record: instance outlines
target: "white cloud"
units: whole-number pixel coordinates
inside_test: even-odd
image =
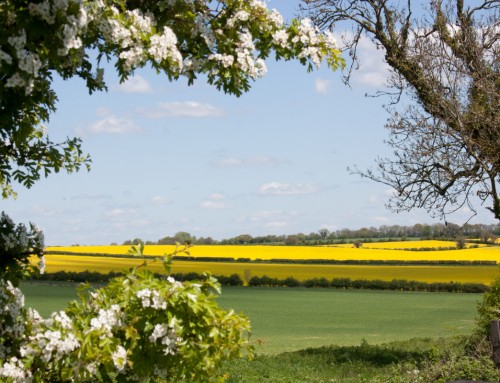
[[[315,81],[315,91],[320,94],[328,94],[331,87],[331,81],[323,79],[317,78]]]
[[[265,184],[261,185],[259,189],[259,194],[268,195],[297,195],[310,194],[315,193],[318,189],[317,185],[309,184],[301,184],[303,183],[295,184],[290,184],[275,182]]]
[[[225,195],[221,193],[213,193],[210,197],[210,199],[215,200],[221,200],[225,198]]]
[[[384,49],[377,49],[377,47],[368,37],[361,37],[358,47],[358,53],[360,65],[359,69],[353,73],[352,80],[361,85],[366,85],[370,87],[377,88],[384,86],[389,75],[389,67],[384,58]]]
[[[397,191],[395,189],[391,188],[390,189],[386,189],[384,193],[385,196],[388,197],[396,197],[397,195]]]
[[[224,111],[209,104],[192,101],[187,101],[185,102],[163,102],[159,103],[152,109],[140,109],[139,112],[151,119],[158,119],[168,117],[183,117],[194,118],[217,117],[224,116]]]
[[[224,202],[225,198],[226,198],[224,194],[215,192],[217,193],[212,193],[209,198],[201,202],[200,207],[204,208],[205,209],[223,209],[231,207],[228,203]]]
[[[116,88],[118,91],[128,93],[149,93],[153,92],[153,88],[147,80],[140,76],[131,77],[117,87]]]
[[[133,120],[126,118],[121,118],[111,114],[106,116],[102,119],[90,125],[86,130],[92,133],[97,134],[103,133],[118,134],[137,133],[142,131],[141,127],[135,124]]]

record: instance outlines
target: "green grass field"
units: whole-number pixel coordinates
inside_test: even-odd
[[[233,288],[225,287],[219,301],[222,307],[244,313],[250,318],[253,330],[252,339],[256,344],[256,353],[261,354],[272,354],[328,345],[358,345],[364,339],[371,344],[376,344],[415,337],[435,337],[452,335],[469,334],[473,326],[477,302],[482,296],[475,294],[399,292],[288,288]],[[22,289],[26,296],[26,305],[36,308],[45,318],[56,310],[63,309],[68,301],[76,297],[76,285],[47,285],[46,284],[23,284]]]

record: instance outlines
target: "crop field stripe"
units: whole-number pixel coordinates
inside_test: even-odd
[[[500,264],[500,247],[496,246],[462,249],[464,250],[422,251],[409,251],[398,249],[392,249],[341,247],[311,246],[242,246],[198,245],[189,249],[190,255],[197,258],[210,257],[260,259],[266,260],[273,259],[322,259],[345,260],[426,261],[494,261]],[[130,246],[74,246],[72,247],[48,247],[46,251],[61,251],[89,253],[126,254]],[[145,245],[145,255],[160,256],[174,251],[176,246],[160,245]],[[402,242],[408,247],[412,247],[416,242]],[[439,245],[441,241],[432,241]]]
[[[302,281],[307,279],[323,277],[328,279],[339,278],[362,279],[379,279],[383,280],[402,279],[426,282],[442,282],[481,283],[488,285],[498,274],[499,270],[497,266],[409,266],[333,265],[268,264],[224,262],[199,262],[173,260],[173,273],[180,273],[194,272],[201,273],[208,271],[216,275],[230,275],[236,273],[243,279],[245,275],[256,276],[261,276],[265,275],[282,279],[291,276]],[[139,265],[142,260],[131,258],[121,258],[86,256],[54,255],[46,255],[46,272],[67,271],[94,271],[106,274],[112,271],[123,271]],[[151,271],[160,273],[164,271],[162,264],[158,262],[149,262],[148,267]]]

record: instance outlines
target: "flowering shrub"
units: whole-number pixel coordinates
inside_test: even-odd
[[[22,292],[3,280],[0,285],[1,322],[0,377],[3,382],[190,382],[214,382],[221,381],[216,372],[222,360],[242,355],[242,349],[247,343],[246,334],[250,329],[248,320],[242,316],[220,309],[215,302],[213,292],[218,291],[218,283],[209,276],[205,281],[197,283],[180,283],[169,277],[162,279],[155,278],[151,273],[141,270],[113,280],[105,287],[88,293],[82,292],[79,301],[73,301],[65,311],[53,313],[49,319],[43,320],[35,311],[24,309]]]
[[[80,138],[76,138],[57,144],[50,141],[44,123],[48,122],[50,113],[54,111],[57,98],[52,88],[52,82],[55,72],[65,80],[76,75],[84,80],[90,92],[106,89],[101,59],[115,59],[115,67],[122,81],[139,68],[150,65],[159,72],[163,72],[171,81],[185,76],[190,84],[202,73],[208,82],[225,92],[240,95],[249,89],[251,81],[263,76],[266,71],[265,60],[274,50],[276,59],[297,59],[311,69],[325,59],[328,65],[335,69],[344,64],[334,38],[330,33],[323,34],[307,20],[294,21],[288,26],[284,24],[282,16],[275,10],[269,11],[263,0],[148,0],[144,1],[110,0],[41,0],[36,2],[25,0],[3,0],[0,5],[0,21],[3,26],[0,36],[0,98],[2,105],[0,151],[0,186],[4,197],[14,194],[10,184],[15,180],[29,187],[44,174],[65,169],[69,172],[77,170],[83,165],[89,166],[90,160],[82,151]]]
[[[35,225],[31,224],[29,231],[24,224],[20,224],[16,225],[3,211],[0,215],[0,278],[10,281],[17,286],[21,277],[26,276],[30,273],[29,262],[29,256],[36,253],[41,259],[42,267],[44,264],[43,260],[44,240],[43,234]]]
[[[0,278],[0,381],[8,383],[35,382],[193,382],[220,382],[224,379],[217,374],[222,360],[242,356],[244,351],[250,356],[252,350],[248,343],[250,324],[246,317],[220,309],[215,300],[216,294],[220,292],[220,284],[210,276],[199,282],[180,282],[167,275],[159,278],[141,267],[148,262],[143,255],[143,263],[123,276],[112,279],[107,286],[95,290],[83,288],[79,295],[80,300],[71,302],[66,310],[53,313],[49,319],[43,319],[35,310],[24,308],[24,297],[21,291],[5,278]],[[166,255],[163,260],[167,274],[170,270],[171,255]],[[142,256],[143,250],[142,246],[132,249],[134,254]]]

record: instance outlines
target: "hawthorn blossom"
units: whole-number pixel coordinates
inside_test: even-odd
[[[108,333],[111,333],[112,328],[118,325],[120,325],[121,321],[121,310],[119,305],[114,304],[107,310],[103,309],[99,309],[98,316],[97,318],[92,318],[90,323],[91,327],[90,331],[97,330],[103,330]]]
[[[31,382],[31,372],[25,368],[21,360],[13,356],[10,360],[5,362],[0,368],[0,377],[6,378],[10,378],[13,383],[27,383]]]
[[[117,370],[121,372],[125,370],[126,366],[127,358],[127,352],[125,348],[120,345],[121,346],[118,346],[116,351],[112,354],[112,359],[114,364],[117,369]]]

